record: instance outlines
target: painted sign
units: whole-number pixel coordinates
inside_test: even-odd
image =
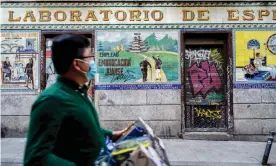
[[[94,8],[90,6],[84,6],[80,8],[50,6],[56,4],[48,4],[50,5],[35,8],[31,8],[19,6],[15,8],[6,7],[2,7],[1,11],[2,19],[2,24],[80,24],[156,24],[172,24],[195,23],[248,23],[246,24],[255,23],[275,23],[276,17],[276,9],[274,5],[262,7],[257,7],[250,6],[246,7],[228,7],[224,6],[218,7],[213,7],[209,6],[203,7],[190,6],[192,7],[174,6],[169,6],[167,5],[163,7],[147,6],[134,6],[122,7],[106,6],[98,6]],[[71,4],[70,6],[75,6]]]
[[[250,83],[252,88],[258,84],[263,84],[264,86],[271,83],[276,84],[276,30],[272,31],[246,31],[242,30],[240,31],[235,31],[235,46],[236,68],[236,83]],[[234,87],[238,88],[241,87],[237,85]]]
[[[39,78],[38,71],[39,53],[38,55],[39,47],[39,38],[40,34],[36,31],[2,31],[1,34],[1,89],[5,90],[9,89],[27,91],[38,90],[38,82]]]
[[[99,77],[98,82],[101,84],[131,83],[135,84],[154,83],[168,83],[179,82],[179,39],[178,41],[179,33],[176,31],[107,31],[98,31],[96,34],[97,41],[96,42],[96,48]]]

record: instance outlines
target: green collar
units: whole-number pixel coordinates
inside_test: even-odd
[[[69,79],[65,78],[61,76],[58,76],[57,78],[57,82],[60,82],[73,89],[76,91],[78,91],[82,93],[87,93],[88,89],[89,89],[88,86],[85,85],[81,87],[80,85],[73,81]]]

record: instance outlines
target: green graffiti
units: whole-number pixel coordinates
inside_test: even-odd
[[[217,69],[218,69],[222,70],[223,68],[224,61],[224,57],[222,55],[218,50],[219,49],[211,49],[211,54],[212,60],[216,65]]]
[[[224,94],[223,94],[211,93],[213,94],[208,94],[206,97],[209,102],[222,102],[224,99]]]

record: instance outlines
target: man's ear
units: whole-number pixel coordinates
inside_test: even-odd
[[[78,69],[76,70],[81,70],[81,69],[78,64],[79,63],[80,63],[78,60],[74,59],[72,64],[73,68]]]

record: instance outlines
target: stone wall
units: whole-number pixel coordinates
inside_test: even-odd
[[[161,136],[174,137],[180,132],[181,124],[181,99],[180,90],[137,90],[139,91],[130,90],[128,91],[96,91],[96,105],[103,127],[110,129],[117,130],[122,129],[135,121],[139,117],[143,118],[153,128],[157,135]],[[37,96],[35,95],[2,95],[1,104],[2,113],[1,118],[2,137],[25,137],[29,122],[29,117],[31,106]]]
[[[4,137],[24,137],[26,136],[29,122],[29,117],[32,103],[34,102],[37,96],[38,95],[31,95],[21,94],[17,95],[13,94],[12,95],[2,94],[1,97],[1,136]]]
[[[165,137],[175,137],[181,130],[181,94],[180,90],[128,90],[126,91],[96,91],[96,99],[97,107],[102,126],[109,129],[118,130],[124,128],[139,117],[143,118],[153,129],[157,135]],[[233,103],[234,119],[234,140],[266,141],[268,132],[276,129],[276,89],[234,89]],[[1,121],[2,137],[25,137],[28,128],[31,105],[38,95],[30,95],[22,94],[20,95],[1,95]]]
[[[234,139],[239,140],[244,140],[263,141],[267,140],[267,137],[270,130],[276,131],[276,89],[234,89],[233,101],[234,105],[233,107],[234,117]]]
[[[117,130],[122,129],[127,126],[140,117],[146,121],[153,129],[157,135],[162,136],[168,137],[172,136],[174,137],[180,132],[181,128],[181,90],[137,90],[139,91],[131,90],[126,91],[97,91],[96,96],[98,96],[96,99],[96,103],[98,103],[98,108],[101,121],[102,125],[106,128]]]

